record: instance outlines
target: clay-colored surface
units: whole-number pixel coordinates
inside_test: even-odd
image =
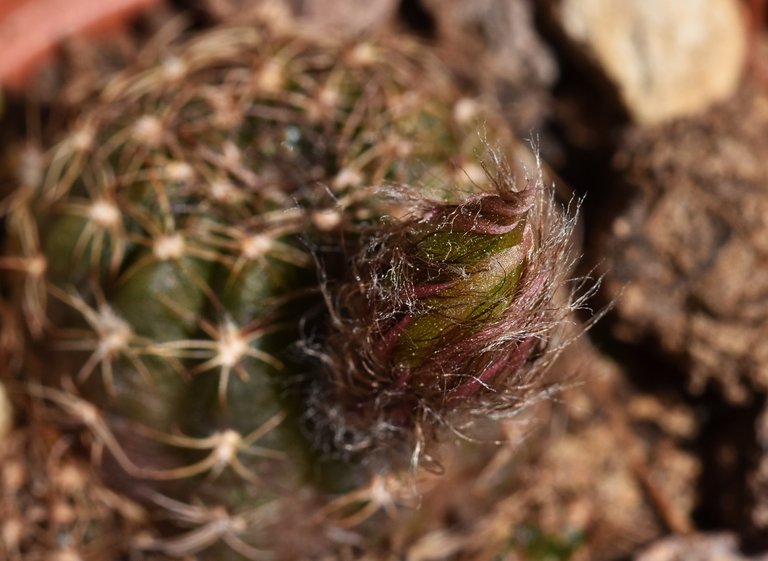
[[[4,0],[0,6],[0,50],[3,54],[0,58],[0,84],[19,86],[30,71],[64,39],[84,31],[93,29],[100,25],[116,22],[153,4],[158,0],[30,0],[24,1]]]

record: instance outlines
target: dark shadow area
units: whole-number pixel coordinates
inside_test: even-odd
[[[419,0],[401,0],[398,9],[398,19],[411,31],[423,37],[431,39],[435,37],[436,29],[436,25],[434,19],[431,14],[427,11]]]

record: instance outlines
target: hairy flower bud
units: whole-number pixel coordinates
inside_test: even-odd
[[[518,187],[506,166],[496,159],[497,171],[486,171],[495,190],[476,194],[457,204],[419,200],[419,210],[405,220],[393,221],[354,259],[354,280],[340,290],[335,334],[331,336],[331,368],[335,398],[346,406],[343,435],[352,449],[373,444],[369,427],[374,425],[380,438],[413,430],[421,432],[452,417],[454,413],[484,413],[515,410],[547,387],[540,374],[550,357],[550,337],[573,308],[569,297],[556,298],[570,268],[568,245],[574,222],[555,207],[540,178],[529,178],[524,187]],[[354,439],[357,426],[367,428],[364,443]]]

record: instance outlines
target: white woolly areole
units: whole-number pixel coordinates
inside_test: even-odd
[[[226,180],[217,180],[210,184],[210,194],[213,199],[220,202],[227,202],[232,200],[238,193],[237,188],[230,182]]]
[[[189,181],[194,175],[194,171],[191,165],[185,162],[177,161],[169,162],[165,167],[165,175],[168,180],[173,181],[182,182]]]
[[[185,240],[181,234],[176,233],[171,235],[161,237],[156,240],[153,245],[153,253],[157,259],[164,261],[181,258],[184,254],[186,246]]]
[[[150,145],[160,145],[163,135],[163,129],[161,121],[156,117],[149,115],[144,115],[137,120],[133,126],[132,130],[134,138],[140,142]]]
[[[342,220],[342,216],[339,211],[332,209],[328,209],[312,213],[312,221],[316,227],[323,231],[329,231],[339,226]]]
[[[85,151],[92,147],[96,133],[90,128],[83,128],[73,133],[69,140],[70,140],[71,146],[77,151]]]
[[[242,254],[249,259],[256,259],[265,255],[269,252],[273,245],[272,239],[268,236],[264,234],[255,234],[244,239],[241,244]]]
[[[38,254],[31,257],[26,260],[26,265],[25,269],[28,274],[33,277],[43,277],[47,271],[48,263],[47,259],[43,254]]]
[[[177,57],[172,56],[162,60],[161,66],[164,77],[169,80],[178,80],[186,75],[188,68],[184,61]]]
[[[239,362],[246,353],[248,349],[248,345],[247,341],[242,335],[236,325],[228,321],[218,341],[218,358],[222,365],[226,367],[232,367],[239,363]]]
[[[133,332],[129,324],[112,310],[109,306],[104,306],[99,309],[99,316],[97,329],[99,337],[99,350],[103,355],[108,356],[127,347],[130,341],[133,336]]]
[[[97,225],[102,228],[109,229],[114,228],[120,224],[121,216],[119,209],[114,203],[106,200],[97,200],[88,208],[88,218]]]

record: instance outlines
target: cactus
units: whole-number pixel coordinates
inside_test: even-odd
[[[424,460],[441,424],[451,418],[514,409],[544,388],[537,376],[549,361],[548,335],[572,306],[553,302],[567,270],[567,237],[573,222],[558,215],[538,176],[517,187],[501,159],[490,158],[491,169],[477,174],[481,124],[489,141],[507,150],[510,142],[493,110],[463,99],[442,64],[413,41],[398,36],[347,44],[261,24],[208,32],[170,48],[156,63],[128,70],[112,79],[92,105],[74,118],[69,132],[43,155],[38,171],[27,175],[5,204],[7,241],[0,265],[27,332],[24,367],[27,392],[74,420],[107,479],[125,493],[166,512],[189,533],[149,540],[143,547],[178,557],[205,551],[212,558],[260,558],[280,540],[275,532],[310,482],[320,497],[342,493],[353,498],[374,472],[399,469],[403,456]],[[357,468],[360,452],[384,451],[391,461]]]

